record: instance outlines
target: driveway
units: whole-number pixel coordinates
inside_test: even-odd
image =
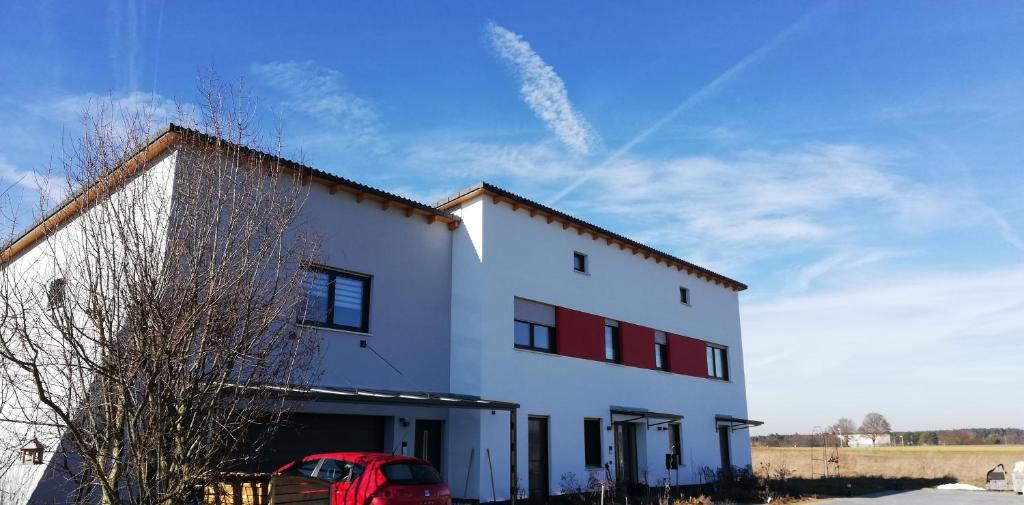
[[[1024,496],[1009,492],[966,491],[948,490],[925,489],[914,491],[889,494],[882,496],[834,499],[827,502],[844,505],[959,505],[992,504],[1009,504],[1024,505]]]

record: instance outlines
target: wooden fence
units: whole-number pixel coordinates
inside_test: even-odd
[[[271,478],[270,474],[258,474],[230,473],[223,476],[219,483],[204,488],[203,499],[204,505],[270,505],[270,486]]]

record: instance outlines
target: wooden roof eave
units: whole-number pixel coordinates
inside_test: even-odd
[[[0,263],[5,264],[12,260],[36,242],[44,238],[46,234],[61,227],[88,207],[90,203],[102,194],[123,184],[137,173],[150,161],[168,149],[179,138],[177,133],[168,131],[158,137],[146,147],[126,161],[100,181],[86,189],[26,232],[0,253]]]

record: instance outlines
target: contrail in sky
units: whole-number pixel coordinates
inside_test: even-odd
[[[590,179],[596,170],[614,162],[630,152],[635,146],[643,142],[654,133],[686,111],[698,105],[732,80],[749,66],[756,62],[785,42],[792,34],[800,29],[808,20],[819,12],[829,2],[820,5],[811,11],[805,14],[696,92],[686,98],[677,106],[648,127],[636,135],[625,144],[611,154],[601,163],[587,171],[581,176],[550,199],[547,204],[554,204],[572,192]]]

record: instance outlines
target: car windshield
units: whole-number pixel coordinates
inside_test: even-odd
[[[389,482],[396,485],[436,484],[441,482],[441,478],[431,466],[425,464],[404,462],[402,463],[394,463],[388,464],[382,467],[382,471]]]

